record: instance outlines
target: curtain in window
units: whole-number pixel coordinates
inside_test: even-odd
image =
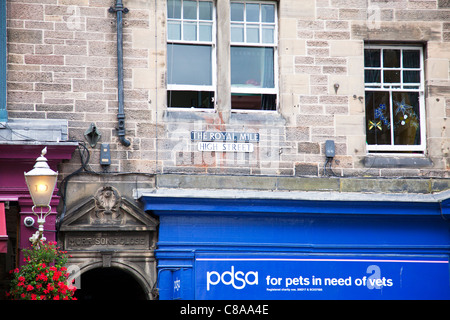
[[[231,85],[237,87],[260,88],[274,88],[274,48],[252,47],[247,47],[233,46],[231,49]]]
[[[208,45],[195,45],[173,44],[167,44],[168,62],[168,84],[189,85],[212,85],[212,48]]]

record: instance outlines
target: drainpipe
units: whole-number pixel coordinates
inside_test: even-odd
[[[116,0],[115,7],[116,8],[110,7],[109,10],[110,13],[116,13],[117,19],[117,55],[118,77],[118,112],[117,116],[118,120],[118,133],[119,141],[126,147],[130,146],[130,141],[125,138],[125,124],[124,101],[123,71],[123,14],[128,12],[129,10],[123,6],[122,0]]]

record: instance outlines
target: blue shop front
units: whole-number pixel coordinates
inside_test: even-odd
[[[381,195],[263,192],[158,189],[141,197],[147,211],[159,216],[160,222],[158,247],[155,254],[158,262],[158,286],[160,299],[234,300],[356,299],[450,299],[449,257],[450,249],[450,192],[432,195]]]

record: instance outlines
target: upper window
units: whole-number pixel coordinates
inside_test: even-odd
[[[231,74],[232,109],[263,110],[276,110],[277,84],[276,70],[277,40],[277,16],[275,3],[271,2],[243,1],[231,1],[231,46],[230,50]]]
[[[225,21],[228,17],[216,15],[215,1],[211,0],[167,0],[167,99],[169,107],[213,109],[216,101],[217,69],[216,65],[224,66],[231,65],[230,71],[231,108],[235,110],[239,109],[250,110],[276,110],[278,90],[277,61],[277,9],[275,1],[235,0],[230,1],[230,21]],[[216,33],[230,34],[231,47],[220,48],[220,55],[216,55]],[[227,43],[218,43],[217,46],[227,46]],[[224,61],[217,61],[218,56]],[[219,29],[225,27],[231,30]]]
[[[411,46],[375,46],[371,45],[366,47],[364,52],[365,64],[366,137],[368,152],[425,152],[425,130],[423,88],[424,84],[423,77],[423,51],[421,47]]]
[[[168,86],[168,107],[199,108],[214,108],[215,81],[214,75],[215,67],[215,17],[213,1],[195,0],[168,0],[167,5],[167,58],[168,72],[167,76]]]

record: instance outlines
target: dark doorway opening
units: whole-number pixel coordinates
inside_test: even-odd
[[[118,268],[96,268],[81,274],[81,278],[80,285],[81,289],[77,289],[75,296],[78,300],[147,300],[147,297],[142,287],[132,275]]]

